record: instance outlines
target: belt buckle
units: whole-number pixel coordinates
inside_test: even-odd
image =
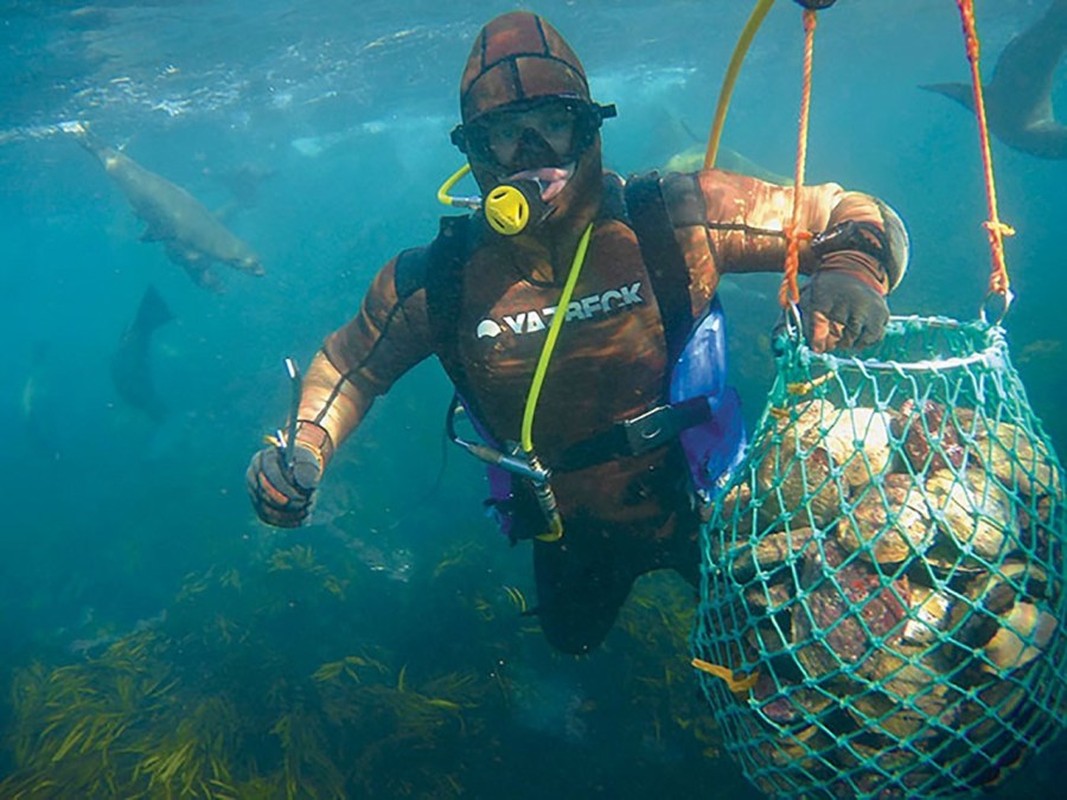
[[[661,405],[630,419],[621,422],[626,441],[632,455],[641,455],[654,449],[664,444],[666,439],[673,435],[673,419],[670,405]]]

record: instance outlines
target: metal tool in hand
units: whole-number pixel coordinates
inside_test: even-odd
[[[284,434],[280,428],[276,434],[283,463],[287,471],[291,472],[293,465],[293,460],[298,413],[302,390],[302,377],[298,366],[292,358],[286,356],[284,364],[290,383],[291,395],[289,413],[286,430]]]

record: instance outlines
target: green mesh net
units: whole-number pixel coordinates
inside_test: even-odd
[[[1061,466],[1011,364],[1001,328],[940,318],[894,318],[881,345],[854,358],[815,354],[800,344],[779,359],[777,378],[744,464],[703,532],[703,596],[692,643],[696,659],[733,670],[734,683],[704,671],[698,673],[731,752],[752,782],[768,795],[784,797],[898,797],[959,795],[990,784],[1061,731],[1067,706],[1064,575],[1065,508]]]

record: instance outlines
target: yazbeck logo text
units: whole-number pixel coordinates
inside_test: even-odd
[[[643,304],[645,300],[640,296],[641,282],[635,282],[630,285],[608,290],[602,293],[588,295],[570,302],[565,321],[586,320],[598,315],[612,313],[631,306]],[[500,320],[484,319],[478,325],[476,331],[478,338],[494,338],[506,330],[518,335],[522,335],[546,330],[550,321],[556,310],[556,305],[538,310],[534,309],[518,312],[512,315],[504,315]]]

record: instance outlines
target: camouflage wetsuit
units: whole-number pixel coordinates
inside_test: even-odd
[[[686,466],[677,446],[665,446],[639,457],[623,457],[577,470],[554,469],[552,483],[564,518],[565,534],[559,542],[533,541],[539,616],[547,638],[562,651],[582,653],[602,641],[637,575],[670,566],[694,584],[699,579],[698,510],[693,507]],[[662,403],[667,365],[663,328],[647,270],[633,231],[617,218],[597,221],[569,314],[556,347],[537,410],[534,438],[538,454],[550,468],[571,445]],[[565,275],[514,243],[490,236],[473,252],[461,272],[463,302],[455,320],[458,353],[466,372],[466,388],[485,426],[497,441],[518,440],[527,391]],[[324,461],[363,418],[373,401],[411,367],[440,351],[429,320],[425,288],[402,296],[397,291],[395,258],[377,274],[355,318],[328,337],[307,373],[297,440],[321,451]],[[676,236],[688,268],[691,305],[696,316],[712,300],[721,274],[781,270],[785,253],[784,227],[791,214],[793,189],[711,169],[698,174],[695,193],[676,202],[667,197]],[[888,233],[889,242],[903,240],[899,219],[877,200],[831,183],[803,189],[800,227],[811,232],[825,231],[847,220],[869,223]],[[885,266],[869,254],[849,249],[823,256],[819,263],[806,244],[801,247],[801,271],[844,269],[885,293],[901,274],[903,254],[896,249]]]

